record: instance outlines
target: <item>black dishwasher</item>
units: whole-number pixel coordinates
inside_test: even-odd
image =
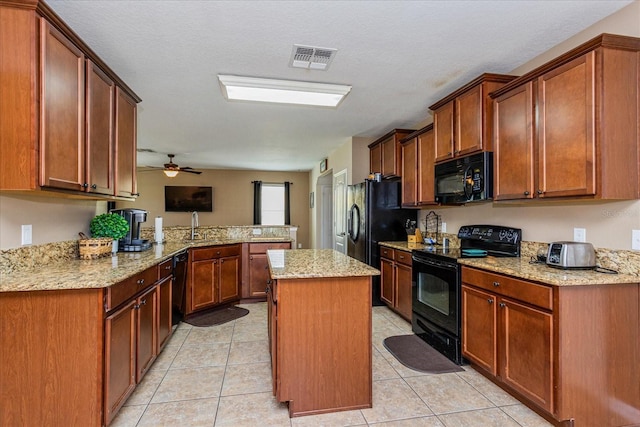
[[[184,250],[174,255],[173,260],[173,272],[174,278],[172,292],[173,307],[172,314],[172,325],[175,325],[182,321],[184,317],[186,296],[186,281],[188,262],[188,251]]]

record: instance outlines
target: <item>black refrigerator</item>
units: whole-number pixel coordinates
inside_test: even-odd
[[[385,180],[380,182],[368,181],[353,185],[348,187],[348,212],[347,229],[348,235],[347,254],[375,268],[380,269],[380,262],[378,242],[385,241],[407,241],[405,226],[408,220],[417,221],[417,210],[401,208],[401,180]],[[374,305],[384,305],[380,299],[380,276],[373,276],[372,300]]]

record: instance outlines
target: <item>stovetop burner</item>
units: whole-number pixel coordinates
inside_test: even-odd
[[[521,229],[491,225],[471,225],[467,226],[463,226],[459,229],[458,236],[460,243],[460,248],[445,248],[441,246],[430,246],[423,249],[416,249],[413,251],[414,255],[433,258],[448,261],[455,260],[461,258],[475,258],[487,255],[501,257],[519,257],[520,253],[521,239],[522,233]]]

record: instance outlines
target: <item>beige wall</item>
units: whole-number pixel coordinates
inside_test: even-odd
[[[191,224],[191,214],[186,212],[164,212],[164,186],[211,186],[213,194],[213,212],[199,212],[199,225],[253,225],[253,180],[259,180],[266,182],[292,182],[290,197],[291,205],[291,225],[298,226],[298,241],[304,249],[309,247],[309,176],[307,172],[279,172],[236,170],[204,170],[200,175],[181,173],[175,178],[168,178],[159,170],[138,172],[138,190],[140,195],[135,202],[117,202],[116,208],[140,208],[148,211],[148,218],[144,226],[153,228],[155,216],[162,216],[164,226]]]
[[[483,223],[507,225],[523,229],[523,239],[532,241],[547,242],[562,240],[573,240],[573,227],[586,228],[586,240],[598,247],[614,249],[631,249],[631,229],[640,230],[640,201],[596,202],[555,202],[541,201],[520,204],[498,203],[485,203],[460,207],[439,208],[435,210],[447,224],[447,232],[455,233],[461,225]],[[640,37],[640,1],[636,1],[541,55],[513,70],[511,74],[521,75],[541,65],[601,33],[610,33]],[[424,219],[429,210],[420,211],[420,219]]]
[[[102,202],[65,199],[55,197],[23,195],[9,193],[0,194],[0,249],[9,249],[21,246],[21,225],[32,225],[32,244],[39,244],[77,239],[79,232],[89,233],[89,223],[95,215],[106,211],[106,203]]]

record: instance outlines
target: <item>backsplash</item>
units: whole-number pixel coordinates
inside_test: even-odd
[[[39,268],[48,265],[62,263],[77,259],[79,255],[77,240],[66,241],[27,246],[12,249],[0,250],[0,275]],[[235,240],[248,241],[253,237],[286,239],[290,237],[290,227],[286,226],[263,227],[247,226],[202,226],[198,228],[201,239],[214,240]],[[191,236],[191,227],[179,226],[162,228],[165,235],[165,241],[187,241]],[[142,228],[140,234],[142,239],[153,240],[154,228]],[[253,235],[253,229],[261,229],[261,235]]]
[[[46,265],[66,262],[70,260],[78,259],[78,240],[67,241],[28,246],[0,251],[0,275],[32,269],[41,268]],[[253,238],[290,238],[289,227],[219,226],[202,226],[198,228],[201,238],[209,240],[237,240],[248,241]],[[601,249],[596,248],[597,261],[599,266],[615,270],[620,273],[640,276],[640,251]],[[191,228],[183,226],[176,226],[163,228],[166,241],[186,241],[190,238]],[[539,248],[547,248],[547,243],[523,241],[521,245],[521,258],[527,258],[536,257]],[[448,238],[450,247],[459,247],[460,243],[456,234],[440,233],[438,243],[442,243],[442,238]],[[153,228],[142,228],[140,238],[153,240]],[[257,228],[261,229],[262,234],[254,235],[253,230]],[[431,237],[435,239],[436,236],[428,234],[424,237]]]

